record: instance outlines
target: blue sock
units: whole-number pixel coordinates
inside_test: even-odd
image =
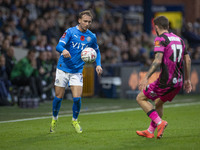
[[[53,116],[56,117],[57,117],[60,109],[62,98],[57,98],[55,95],[53,102]]]
[[[73,114],[73,118],[76,119],[77,119],[80,111],[81,105],[81,97],[74,97],[73,100],[73,108],[72,106]]]

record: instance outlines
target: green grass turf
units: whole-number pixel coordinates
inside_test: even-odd
[[[35,120],[7,123],[0,123],[0,149],[5,150],[36,150],[61,150],[59,149],[73,150],[77,149],[82,150],[127,150],[131,149],[138,150],[138,149],[151,150],[159,149],[160,150],[194,150],[199,149],[200,145],[200,119],[199,115],[200,111],[200,103],[198,103],[200,96],[182,96],[177,96],[173,102],[165,105],[172,105],[191,102],[196,103],[191,105],[178,107],[165,107],[163,119],[167,120],[169,124],[164,134],[163,138],[159,140],[155,139],[147,139],[136,135],[135,131],[145,129],[149,126],[150,120],[142,110],[129,111],[125,112],[108,113],[102,114],[84,115],[84,112],[93,112],[96,107],[96,111],[109,110],[109,106],[114,110],[139,107],[134,100],[119,100],[97,99],[84,99],[82,110],[79,119],[83,128],[83,134],[76,134],[71,125],[71,116],[60,117],[56,133],[52,134],[49,134],[49,127],[51,118]],[[40,108],[34,109],[21,109],[16,106],[12,107],[0,107],[0,121],[4,121],[6,120],[27,118],[51,115],[51,102],[41,103]],[[61,110],[61,114],[67,114],[71,115],[70,111],[72,103],[71,101],[64,101]]]

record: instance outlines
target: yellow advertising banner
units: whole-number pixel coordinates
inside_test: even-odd
[[[182,12],[177,11],[175,12],[159,12],[155,13],[155,17],[160,16],[166,16],[168,18],[172,29],[181,29],[182,25],[183,17]]]

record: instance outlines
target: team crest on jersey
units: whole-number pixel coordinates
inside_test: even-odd
[[[85,36],[81,36],[80,39],[82,41],[86,40],[85,39]]]
[[[62,36],[62,38],[65,38],[66,35],[66,31]]]
[[[177,78],[173,78],[173,83],[176,84],[177,82]]]
[[[86,40],[88,41],[86,42],[90,42],[91,41],[91,37],[88,36]]]
[[[160,47],[160,41],[155,41],[155,44],[154,42],[155,47]]]

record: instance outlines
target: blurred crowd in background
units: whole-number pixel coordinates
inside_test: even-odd
[[[143,65],[149,66],[154,56],[153,51],[155,34],[149,35],[143,32],[142,22],[126,21],[124,13],[110,5],[107,1],[86,1],[64,0],[44,0],[40,1],[32,0],[0,0],[0,80],[0,94],[9,98],[9,93],[10,87],[30,85],[33,96],[38,96],[44,99],[51,98],[44,95],[45,92],[51,92],[49,87],[52,87],[53,80],[55,75],[56,66],[59,55],[55,48],[59,39],[67,28],[77,25],[77,16],[80,11],[88,9],[92,10],[94,17],[93,23],[90,30],[96,33],[101,53],[102,64],[136,63]],[[180,30],[170,30],[183,38],[185,41],[193,61],[200,60],[200,19],[197,19],[196,22],[191,22],[183,23],[183,28]],[[16,60],[16,48],[27,49],[27,56],[20,60]],[[49,96],[53,94],[45,94]]]

